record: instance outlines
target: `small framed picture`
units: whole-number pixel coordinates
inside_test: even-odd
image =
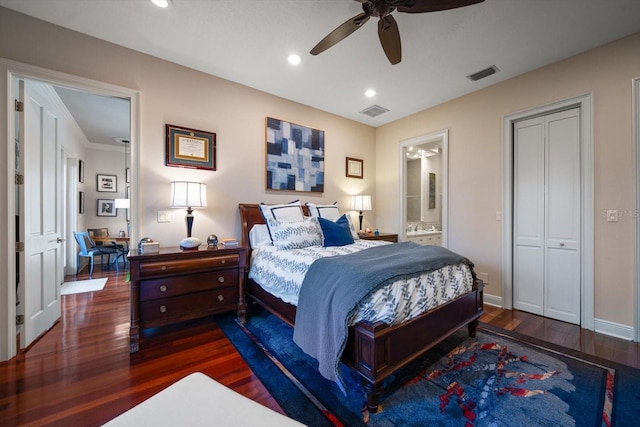
[[[117,192],[117,176],[113,175],[97,174],[97,192]]]
[[[80,191],[79,193],[78,208],[79,214],[84,214],[85,212],[85,196],[84,192]]]
[[[80,183],[84,183],[84,162],[83,160],[79,160],[78,167],[78,179]]]
[[[117,213],[115,205],[115,199],[97,199],[97,216],[116,217]]]
[[[358,178],[363,179],[363,160],[354,158],[346,157],[346,177]]]

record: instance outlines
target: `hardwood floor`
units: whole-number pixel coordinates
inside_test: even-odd
[[[199,371],[244,395],[277,411],[282,412],[277,403],[262,385],[211,318],[192,322],[181,329],[170,330],[143,341],[144,348],[133,357],[128,353],[129,299],[125,273],[94,272],[94,278],[109,277],[104,291],[63,296],[61,320],[25,352],[10,361],[0,363],[0,426],[33,425],[87,426],[100,425],[139,403],[188,374]],[[520,312],[487,306],[481,321],[635,367],[640,367],[639,344],[582,330],[576,326]],[[78,280],[89,278],[79,275]]]

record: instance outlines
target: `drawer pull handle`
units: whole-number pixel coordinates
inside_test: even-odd
[[[164,264],[161,268],[162,271],[165,271],[167,268]]]
[[[217,279],[219,283],[224,283],[225,280],[224,277],[220,276],[221,277],[217,277],[219,278]]]
[[[166,311],[167,310],[165,305],[161,305],[159,309],[161,313],[165,313]]]
[[[218,299],[219,301],[223,301],[224,300],[224,296],[222,295],[218,295]]]
[[[166,285],[161,285],[159,288],[161,292],[166,292],[167,288]]]

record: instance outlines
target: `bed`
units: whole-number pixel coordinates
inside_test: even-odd
[[[345,345],[342,351],[340,361],[358,373],[362,379],[366,395],[366,402],[369,412],[374,413],[378,411],[379,397],[386,378],[461,328],[467,325],[469,335],[475,337],[479,317],[483,314],[483,282],[475,278],[470,285],[470,291],[410,319],[394,325],[381,321],[359,321],[349,326]],[[295,328],[297,307],[271,294],[253,280],[248,278],[245,290],[250,309],[257,304],[272,313]],[[239,204],[242,229],[242,244],[251,258],[250,230],[257,224],[266,224],[259,204]],[[309,215],[308,207],[302,206],[304,215]]]

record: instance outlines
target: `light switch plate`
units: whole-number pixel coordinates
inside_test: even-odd
[[[607,210],[606,214],[608,223],[609,222],[618,222],[618,211],[616,210]]]
[[[166,223],[171,222],[171,212],[169,211],[158,211],[157,214],[157,222],[160,223]]]

